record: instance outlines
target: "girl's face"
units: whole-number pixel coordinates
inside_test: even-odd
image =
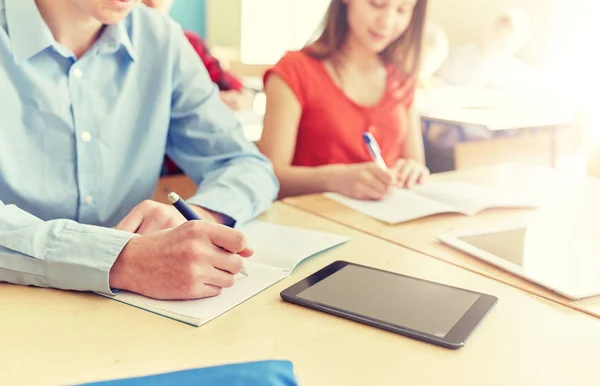
[[[166,14],[169,13],[173,3],[173,0],[142,0],[144,4],[151,8],[156,9]]]
[[[406,30],[411,21],[413,10],[418,0],[342,0],[347,6],[347,18],[351,37],[360,43],[370,51],[374,53],[380,53],[391,43],[400,37]]]

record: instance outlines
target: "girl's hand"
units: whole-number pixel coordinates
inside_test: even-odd
[[[400,188],[410,188],[417,184],[421,184],[425,182],[430,173],[426,166],[412,159],[399,159],[396,163],[393,169],[396,180],[396,186]]]
[[[394,186],[395,180],[394,171],[380,168],[377,164],[372,162],[368,163],[364,163],[348,165],[338,165],[332,177],[331,186],[331,190],[352,198],[367,200],[381,200],[389,193]]]

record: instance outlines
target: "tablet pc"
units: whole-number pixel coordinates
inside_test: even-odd
[[[370,267],[342,261],[336,261],[281,292],[282,299],[286,301],[382,329],[441,346],[454,349],[464,346],[467,339],[499,299],[493,296]]]
[[[600,238],[596,229],[584,227],[586,224],[572,224],[566,221],[562,223],[556,221],[535,221],[526,226],[520,225],[501,228],[475,230],[449,233],[438,235],[438,239],[449,246],[478,258],[502,269],[546,288],[569,299],[575,300],[600,295]]]

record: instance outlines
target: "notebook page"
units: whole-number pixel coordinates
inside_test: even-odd
[[[420,195],[448,205],[467,215],[473,215],[487,209],[498,207],[527,207],[531,205],[525,201],[508,195],[504,195],[490,189],[480,186],[463,182],[447,181],[432,181],[412,188],[411,190]]]
[[[246,266],[248,276],[238,276],[233,287],[224,289],[219,296],[204,299],[181,301],[168,301],[152,299],[137,294],[124,291],[111,298],[125,303],[199,326],[215,318],[245,301],[288,276],[287,272],[282,269],[254,263],[247,261]]]
[[[441,202],[435,201],[423,196],[404,189],[395,189],[388,197],[380,201],[376,201],[358,200],[334,193],[328,193],[324,195],[355,210],[386,223],[393,224],[404,222],[440,213],[456,212],[455,208]]]
[[[275,267],[291,272],[303,259],[348,241],[348,237],[329,233],[293,227],[279,225],[261,221],[253,221],[239,228],[247,237],[248,245],[256,252],[249,260],[253,262]]]

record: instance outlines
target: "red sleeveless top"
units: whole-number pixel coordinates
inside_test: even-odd
[[[294,93],[302,108],[302,112],[298,129],[296,146],[292,164],[296,166],[318,166],[328,164],[347,164],[373,161],[362,139],[362,134],[367,131],[371,132],[380,145],[383,158],[388,166],[392,166],[398,159],[403,157],[407,132],[406,121],[402,119],[401,109],[407,110],[411,106],[414,96],[414,89],[400,72],[389,66],[385,92],[380,101],[375,106],[361,106],[349,99],[328,73],[322,61],[300,51],[289,52],[273,67],[266,72],[263,79],[265,83],[270,74],[274,73],[281,77]]]

